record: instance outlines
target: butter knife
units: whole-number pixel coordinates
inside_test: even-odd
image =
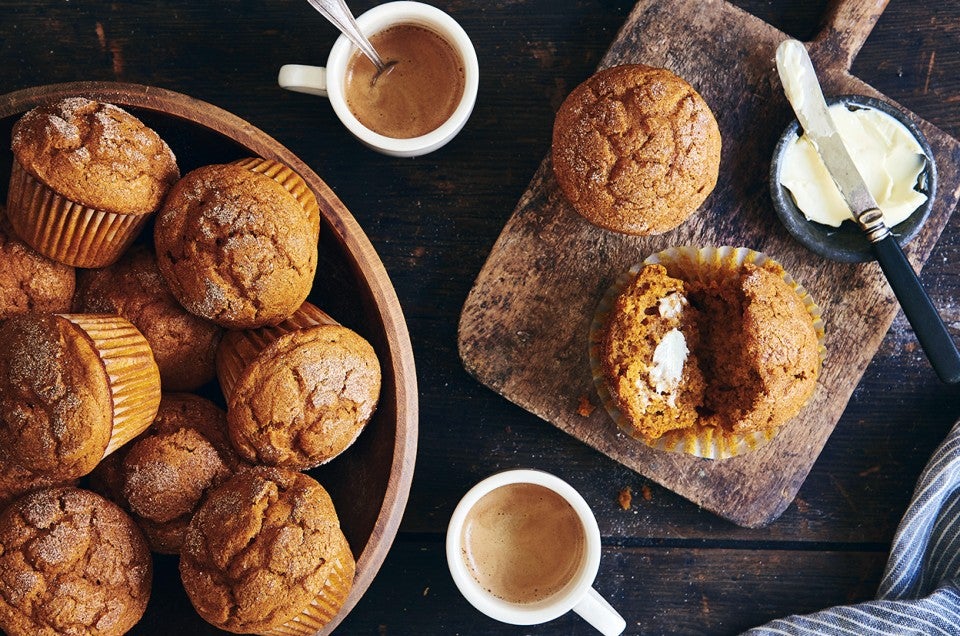
[[[941,318],[895,238],[886,225],[877,204],[853,161],[834,124],[806,48],[797,40],[787,39],[779,45],[776,54],[777,69],[786,95],[806,136],[812,141],[858,224],[865,232],[877,260],[931,364],[941,381],[952,384],[960,381],[960,354]]]

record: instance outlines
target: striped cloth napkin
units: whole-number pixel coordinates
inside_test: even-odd
[[[957,422],[933,455],[920,477],[911,502],[897,530],[876,600],[849,606],[839,606],[808,615],[790,616],[747,631],[743,636],[765,636],[902,635],[906,634],[960,636],[960,422]]]

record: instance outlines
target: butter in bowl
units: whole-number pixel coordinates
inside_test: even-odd
[[[933,207],[936,194],[936,166],[932,150],[919,129],[901,111],[884,101],[861,95],[844,95],[826,100],[846,146],[857,151],[851,153],[897,242],[903,246],[916,236]],[[813,145],[803,133],[799,123],[795,119],[782,134],[773,155],[770,174],[770,187],[775,209],[781,221],[794,238],[810,250],[827,259],[845,262],[866,262],[874,259],[869,240],[850,215],[850,211]]]

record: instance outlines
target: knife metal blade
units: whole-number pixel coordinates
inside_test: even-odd
[[[960,352],[905,255],[883,220],[882,214],[843,142],[830,114],[806,48],[797,40],[786,40],[778,46],[776,57],[777,67],[787,98],[794,110],[806,136],[813,142],[827,169],[857,221],[869,238],[872,250],[918,339],[940,379],[951,384],[960,383]]]
[[[800,41],[788,39],[779,45],[776,54],[777,69],[787,97],[805,134],[814,144],[828,171],[859,225],[865,230],[870,241],[876,242],[886,237],[889,232],[876,202],[842,140],[831,115],[811,61],[804,45]]]

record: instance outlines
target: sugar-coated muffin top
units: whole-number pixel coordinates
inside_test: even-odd
[[[553,130],[552,151],[553,169],[562,192],[580,214],[590,222],[607,229],[635,235],[659,234],[678,226],[700,206],[715,186],[719,170],[721,140],[718,125],[708,105],[690,84],[668,70],[636,64],[615,66],[595,73],[570,93],[557,113]]]
[[[49,259],[34,250],[16,236],[2,206],[0,206],[0,319],[19,313],[36,312],[65,312],[70,310],[75,289],[75,268]]]
[[[57,478],[75,478],[89,473],[103,456],[111,436],[113,409],[107,375],[99,356],[86,334],[63,316],[45,314],[22,314],[0,322],[0,425],[0,431],[8,457],[25,468]]]
[[[75,479],[56,479],[43,474],[33,473],[4,457],[0,455],[0,510],[19,497],[31,491],[53,486],[75,485]]]
[[[159,268],[174,295],[188,311],[229,328],[249,328],[278,323],[293,313],[307,297],[312,285],[317,263],[318,222],[283,185],[266,175],[234,164],[203,166],[189,173],[173,187],[157,217],[154,237]]]
[[[85,313],[108,313],[123,316],[137,327],[148,341],[160,371],[163,389],[169,391],[195,390],[215,377],[215,353],[223,331],[219,326],[184,309],[170,291],[157,266],[153,251],[143,246],[134,246],[118,262],[106,268],[82,270],[78,273],[77,288],[77,311]]]
[[[194,429],[182,428],[174,432],[149,435],[136,441],[124,458],[124,495],[132,511],[140,517],[159,523],[164,523],[192,513],[198,505],[206,490],[225,478],[229,472],[216,450],[206,438]]]
[[[142,534],[129,517],[115,505],[92,492],[70,487],[37,490],[17,500],[0,514],[0,626],[8,636],[51,636],[64,634],[98,636],[118,636],[127,632],[143,616],[151,590],[152,562]]]
[[[55,103],[40,106],[24,114],[13,126],[12,149],[17,162],[35,178],[71,201],[100,210],[121,214],[150,214],[159,207],[167,191],[180,176],[175,156],[169,147],[155,132],[122,108],[82,97],[71,97]]]
[[[280,626],[297,615],[324,591],[329,579],[336,575],[343,578],[343,596],[352,582],[355,564],[329,495],[317,481],[307,475],[289,469],[259,467],[242,470],[212,492],[191,521],[181,554],[180,567],[182,581],[193,605],[202,617],[217,627],[238,633],[258,633]]]
[[[241,456],[254,463],[305,469],[324,463],[343,452],[357,437],[373,413],[379,397],[381,378],[379,362],[372,347],[365,339],[346,327],[326,324],[295,331],[282,335],[267,346],[245,367],[228,399],[228,421],[230,438]],[[244,339],[244,334],[237,332],[226,335],[222,347],[230,347],[232,339]]]
[[[90,476],[90,487],[111,500],[129,513],[144,532],[151,550],[163,554],[178,554],[189,522],[205,494],[242,466],[246,466],[233,449],[227,434],[226,413],[208,399],[190,393],[163,393],[155,420],[144,433],[102,460]]]

